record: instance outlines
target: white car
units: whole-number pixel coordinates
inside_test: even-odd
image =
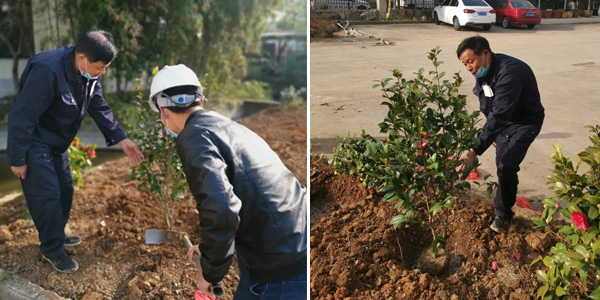
[[[496,15],[493,8],[483,0],[444,0],[441,4],[435,7],[433,11],[433,19],[438,26],[441,22],[449,24],[452,24],[455,30],[461,30],[463,26],[482,26],[484,30],[489,30],[496,20]]]

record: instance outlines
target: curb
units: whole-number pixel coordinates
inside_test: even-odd
[[[35,284],[34,284],[27,280],[15,275],[13,275],[0,268],[0,299],[5,300],[69,300],[68,298],[64,298],[53,292],[48,291]]]

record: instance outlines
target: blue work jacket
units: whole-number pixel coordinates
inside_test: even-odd
[[[70,144],[76,135],[83,119],[87,113],[91,116],[105,137],[109,147],[125,139],[125,134],[120,128],[104,98],[102,91],[102,86],[99,80],[88,80],[80,75],[78,66],[74,66],[74,46],[69,46],[40,53],[30,58],[22,74],[18,93],[9,111],[7,150],[8,163],[12,166],[21,166],[26,164],[26,154],[32,144],[41,144],[61,153],[67,150]]]
[[[495,140],[498,135],[512,125],[535,125],[541,128],[545,115],[544,108],[541,103],[540,96],[535,76],[531,68],[521,60],[502,54],[493,53],[490,68],[485,77],[477,79],[473,92],[478,97],[480,104],[480,109],[486,117],[486,122],[477,138],[478,145],[474,149],[478,155],[483,154]],[[487,96],[484,91],[485,84],[493,91],[491,95]]]

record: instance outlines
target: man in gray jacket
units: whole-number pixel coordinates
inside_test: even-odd
[[[174,66],[166,66],[156,74],[152,81],[149,102],[152,109],[161,114],[161,119],[167,132],[177,140],[177,150],[182,162],[187,182],[196,201],[199,214],[202,243],[188,253],[191,262],[193,254],[200,255],[202,270],[197,274],[196,283],[200,291],[208,295],[212,295],[212,286],[217,285],[227,273],[231,264],[235,247],[237,252],[240,271],[240,283],[233,299],[306,299],[307,277],[307,221],[306,190],[286,167],[263,139],[245,127],[214,112],[208,112],[203,109],[204,99],[201,86],[194,72],[182,64]]]

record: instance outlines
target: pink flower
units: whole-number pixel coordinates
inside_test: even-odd
[[[495,271],[497,270],[498,266],[498,265],[497,261],[492,261],[492,270]]]
[[[428,145],[428,140],[426,139],[421,139],[417,144],[417,148],[420,149],[426,148]]]
[[[83,151],[87,151],[89,149],[89,145],[87,145],[82,148]]]
[[[90,150],[88,153],[89,156],[93,158],[97,155],[96,154],[94,150]]]
[[[518,260],[520,260],[521,255],[519,254],[521,253],[515,253],[515,258]]]
[[[575,224],[578,229],[582,229],[586,231],[590,228],[589,227],[586,217],[581,213],[577,211],[576,211],[571,214],[571,221]]]
[[[521,197],[522,198],[517,198],[516,201],[515,205],[522,208],[533,210],[533,208],[529,206],[527,198]]]

